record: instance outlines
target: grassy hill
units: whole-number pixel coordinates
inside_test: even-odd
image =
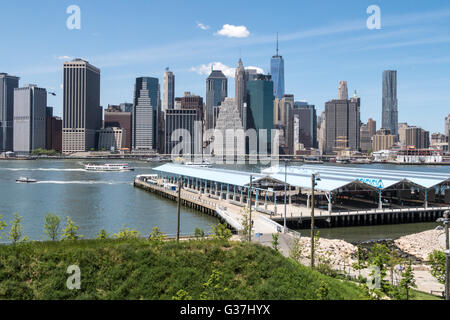
[[[356,285],[328,277],[298,264],[269,248],[254,244],[209,240],[155,243],[141,240],[89,240],[25,243],[12,246],[0,246],[0,299],[171,299],[177,295],[185,298],[200,299],[314,299],[320,298],[339,299],[363,299],[363,293]],[[67,290],[66,283],[69,276],[66,272],[69,265],[79,265],[81,272],[81,290]]]

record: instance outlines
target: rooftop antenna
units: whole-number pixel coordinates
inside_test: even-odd
[[[278,57],[279,56],[279,52],[278,39],[278,33],[277,31],[277,35],[276,48],[276,56]]]

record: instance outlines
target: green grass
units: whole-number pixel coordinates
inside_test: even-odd
[[[208,291],[207,298],[226,299],[316,299],[323,296],[323,287],[329,292],[324,298],[333,299],[364,299],[364,292],[355,284],[331,278],[298,264],[269,248],[254,244],[235,242],[222,242],[217,240],[183,241],[179,243],[170,241],[157,245],[146,240],[138,240],[90,240],[26,243],[14,246],[0,246],[0,299],[172,299],[180,289],[184,290],[194,299],[200,299],[205,290],[203,284],[207,282],[214,270],[218,271],[220,275],[215,292]],[[66,281],[70,275],[66,273],[67,267],[75,264],[81,268],[81,290],[70,290],[66,288]]]
[[[423,292],[422,291],[412,290],[413,292],[413,299],[411,300],[443,300],[442,297]]]

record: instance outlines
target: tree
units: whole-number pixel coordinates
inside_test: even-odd
[[[241,212],[242,217],[241,220],[241,224],[243,228],[241,232],[241,239],[244,241],[248,241],[249,237],[249,233],[253,232],[252,231],[252,229],[250,221],[250,212],[249,208],[246,207],[245,206]]]
[[[289,257],[295,261],[300,262],[301,258],[302,258],[302,254],[305,248],[302,243],[300,237],[296,237],[293,241],[292,245],[289,252]]]
[[[445,280],[446,276],[445,274],[446,270],[446,257],[444,252],[436,250],[433,251],[433,252],[429,254],[428,259],[431,266],[431,272],[432,276],[436,278],[441,284],[445,284]]]
[[[220,295],[227,292],[228,288],[222,286],[220,282],[221,279],[223,279],[223,272],[221,272],[215,269],[213,269],[211,274],[207,282],[203,284],[204,291],[202,292],[200,296],[200,300],[214,300],[219,299]]]
[[[227,228],[226,224],[222,224],[220,223],[216,225],[212,225],[211,227],[214,239],[224,240],[228,240],[230,239],[232,235],[231,231]]]
[[[400,287],[405,291],[406,295],[406,300],[409,300],[410,294],[410,288],[414,287],[415,288],[417,287],[411,265],[411,261],[409,261],[409,263],[406,269],[402,274],[402,278],[400,282]]]
[[[99,240],[104,240],[109,238],[109,233],[107,233],[105,229],[101,229],[99,233],[98,233],[96,238]]]
[[[45,223],[44,228],[46,233],[50,240],[54,241],[58,239],[59,235],[59,231],[61,219],[60,217],[54,214],[48,213],[45,218]]]
[[[136,239],[140,237],[140,232],[135,229],[123,228],[118,232],[113,235],[116,239]]]
[[[3,217],[4,216],[0,215],[0,239],[2,239],[2,231],[7,225],[5,221],[4,222]]]
[[[11,222],[11,228],[8,234],[8,239],[10,239],[14,245],[18,242],[25,241],[27,240],[27,236],[22,238],[23,227],[22,224],[22,217],[15,213],[14,218]]]
[[[278,233],[274,233],[273,235],[272,233],[272,246],[274,250],[278,252],[279,250],[279,235]]]
[[[166,235],[160,231],[161,230],[157,227],[152,228],[152,232],[149,236],[149,240],[157,245],[161,244],[164,240],[166,237]]]
[[[66,218],[67,222],[66,221],[66,226],[62,231],[62,239],[65,240],[77,240],[81,238],[82,236],[83,235],[78,235],[78,232],[79,226],[75,224],[76,223],[67,216]]]
[[[196,227],[195,227],[194,231],[194,235],[197,240],[199,240],[199,238],[203,238],[205,237],[205,233],[203,229]]]
[[[362,249],[360,245],[358,245],[357,248],[357,261],[351,266],[356,270],[358,270],[359,274],[359,279],[361,276],[361,270],[365,268],[366,264],[365,265],[364,257]]]

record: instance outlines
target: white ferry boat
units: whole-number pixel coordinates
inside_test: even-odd
[[[85,166],[85,170],[90,171],[107,172],[128,171],[132,171],[135,169],[128,166],[130,165],[126,164],[104,164],[100,165],[96,164],[88,164],[86,165]]]
[[[199,167],[203,167],[210,168],[212,167],[211,163],[207,162],[209,161],[204,160],[201,162],[186,162],[185,164],[186,166]]]

